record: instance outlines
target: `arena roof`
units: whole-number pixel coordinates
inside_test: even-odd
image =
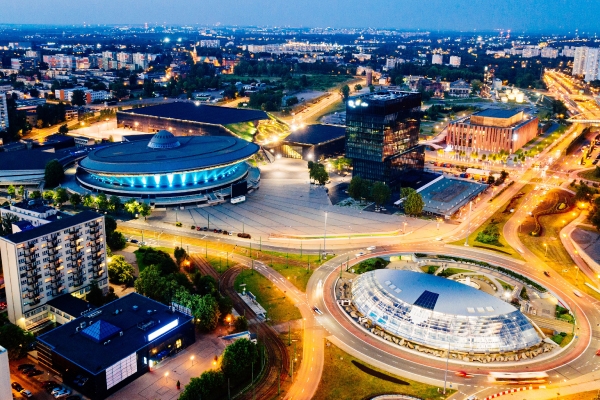
[[[289,143],[296,143],[314,145],[345,137],[345,127],[330,125],[314,124],[300,128],[292,133],[284,139],[284,142]]]
[[[209,168],[232,163],[236,161],[245,159],[256,153],[259,149],[258,145],[234,137],[214,136],[179,136],[175,137],[181,146],[162,148],[150,148],[148,140],[126,142],[95,150],[80,162],[80,166],[87,171],[102,174],[160,174]],[[165,130],[154,135],[162,135],[160,141],[164,141]]]
[[[468,316],[487,316],[508,314],[517,310],[512,305],[498,298],[464,284],[432,275],[410,271],[382,269],[373,271],[376,280],[390,296],[394,297],[403,302],[445,314]]]
[[[121,111],[118,113],[140,115],[201,123],[224,125],[251,121],[269,119],[268,115],[264,111],[256,110],[240,109],[236,108],[206,105],[196,105],[190,102],[176,102]]]

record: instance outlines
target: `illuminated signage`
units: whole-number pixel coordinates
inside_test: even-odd
[[[148,334],[148,341],[152,341],[162,335],[178,326],[178,319],[175,320],[160,328],[155,331]]]

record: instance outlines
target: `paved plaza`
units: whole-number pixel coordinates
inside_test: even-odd
[[[177,210],[171,208],[166,211],[157,211],[147,220],[152,224],[181,222],[185,225],[207,226],[210,218],[210,228],[222,229],[235,232],[244,232],[263,237],[283,235],[323,235],[326,220],[327,236],[400,231],[405,228],[407,232],[413,232],[436,229],[435,222],[395,215],[388,215],[332,205],[324,187],[310,184],[306,161],[290,159],[278,159],[274,163],[261,166],[261,186],[259,190],[248,195],[246,202],[239,204],[226,203],[218,206]]]
[[[108,398],[115,400],[127,399],[132,400],[176,400],[183,389],[190,381],[191,377],[198,377],[205,371],[213,368],[213,360],[216,355],[220,356],[226,347],[223,341],[213,335],[200,335],[195,343],[173,357],[166,359],[151,370]],[[181,390],[177,390],[176,384],[179,380],[181,385]],[[215,333],[219,332],[218,328]]]

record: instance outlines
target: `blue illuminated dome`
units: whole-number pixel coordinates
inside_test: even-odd
[[[141,140],[116,144],[91,151],[80,163],[77,172],[77,182],[85,189],[126,198],[151,198],[186,196],[195,194],[202,195],[229,187],[234,183],[247,179],[252,169],[246,161],[260,149],[257,145],[235,137],[217,136],[185,136],[177,137],[167,131],[159,131],[149,140]],[[255,180],[259,180],[259,173],[256,169],[252,174]]]
[[[172,133],[165,130],[161,130],[155,134],[148,144],[147,147],[155,149],[169,149],[179,147],[181,144],[177,139]]]

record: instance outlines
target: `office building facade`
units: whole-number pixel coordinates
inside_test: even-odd
[[[4,272],[9,320],[24,329],[33,330],[48,322],[51,317],[48,312],[47,301],[66,293],[82,296],[89,292],[92,281],[96,281],[99,287],[106,291],[108,286],[106,259],[104,216],[86,211],[73,216],[63,218],[35,227],[19,231],[13,227],[14,233],[0,238],[0,252]]]
[[[397,91],[385,91],[351,98],[346,104],[346,157],[353,160],[353,176],[357,176],[374,181],[380,181],[393,185],[406,171],[411,169],[422,170],[424,165],[424,149],[418,145],[418,138],[420,126],[420,118],[421,94]]]

